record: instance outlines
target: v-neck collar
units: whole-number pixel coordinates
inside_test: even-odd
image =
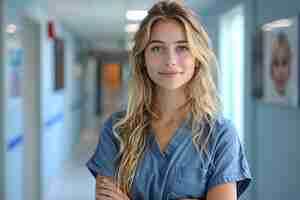
[[[191,118],[191,113],[188,113],[187,117],[175,131],[172,136],[169,143],[167,145],[164,152],[161,152],[160,147],[155,137],[155,132],[153,128],[151,127],[150,126],[149,135],[149,140],[150,148],[153,152],[153,153],[162,158],[164,158],[168,157],[173,154],[179,144],[182,143],[183,139],[186,137],[186,133],[185,129],[189,128],[188,127],[188,124]]]

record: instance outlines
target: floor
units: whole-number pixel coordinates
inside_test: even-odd
[[[98,139],[98,129],[93,130],[84,130],[81,135],[81,139],[80,142],[76,148],[74,155],[73,154],[72,159],[65,161],[62,170],[57,177],[54,177],[48,189],[45,193],[44,199],[47,200],[95,200],[94,191],[95,181],[93,177],[90,173],[85,166],[86,161],[88,160],[93,153],[96,147]]]
[[[88,170],[85,165],[85,164],[95,151],[98,141],[99,133],[99,129],[105,119],[107,119],[110,114],[116,110],[120,104],[120,98],[110,98],[109,93],[107,93],[104,102],[106,102],[101,115],[96,119],[96,123],[98,127],[91,129],[87,129],[83,130],[80,136],[80,142],[77,147],[75,147],[74,155],[72,155],[72,159],[65,161],[62,168],[57,177],[53,177],[47,189],[44,193],[43,200],[95,200],[95,179]],[[112,99],[118,99],[113,101]]]

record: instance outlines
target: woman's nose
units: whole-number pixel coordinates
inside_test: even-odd
[[[176,52],[172,49],[171,48],[167,50],[166,55],[166,65],[168,66],[172,66],[176,65]]]

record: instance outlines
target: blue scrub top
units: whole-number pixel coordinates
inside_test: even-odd
[[[207,193],[212,187],[229,182],[237,182],[238,199],[249,185],[251,179],[251,175],[245,155],[244,149],[236,130],[231,122],[222,117],[218,117],[214,130],[208,142],[208,158],[204,153],[200,153],[192,141],[191,129],[188,123],[191,117],[189,115],[188,119],[177,129],[166,148],[165,152],[161,152],[158,144],[155,139],[153,129],[149,129],[147,140],[147,147],[143,158],[140,162],[132,185],[131,196],[131,200],[165,200],[183,198],[205,198]],[[112,127],[116,120],[122,116],[125,112],[119,112],[114,114],[105,122],[101,132],[99,142],[95,152],[91,159],[87,162],[87,167],[95,177],[99,173],[104,176],[114,176],[118,165],[118,161],[117,156],[120,144],[112,132]]]

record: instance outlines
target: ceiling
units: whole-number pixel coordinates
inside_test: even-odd
[[[81,38],[89,41],[93,49],[105,51],[120,51],[125,50],[125,42],[129,37],[124,30],[126,23],[129,23],[125,17],[127,10],[148,9],[159,0],[111,0],[107,1],[95,0],[49,0],[48,3],[49,14],[61,22],[74,32]],[[186,4],[191,7],[196,11],[208,8],[215,4],[216,0],[185,0]]]

